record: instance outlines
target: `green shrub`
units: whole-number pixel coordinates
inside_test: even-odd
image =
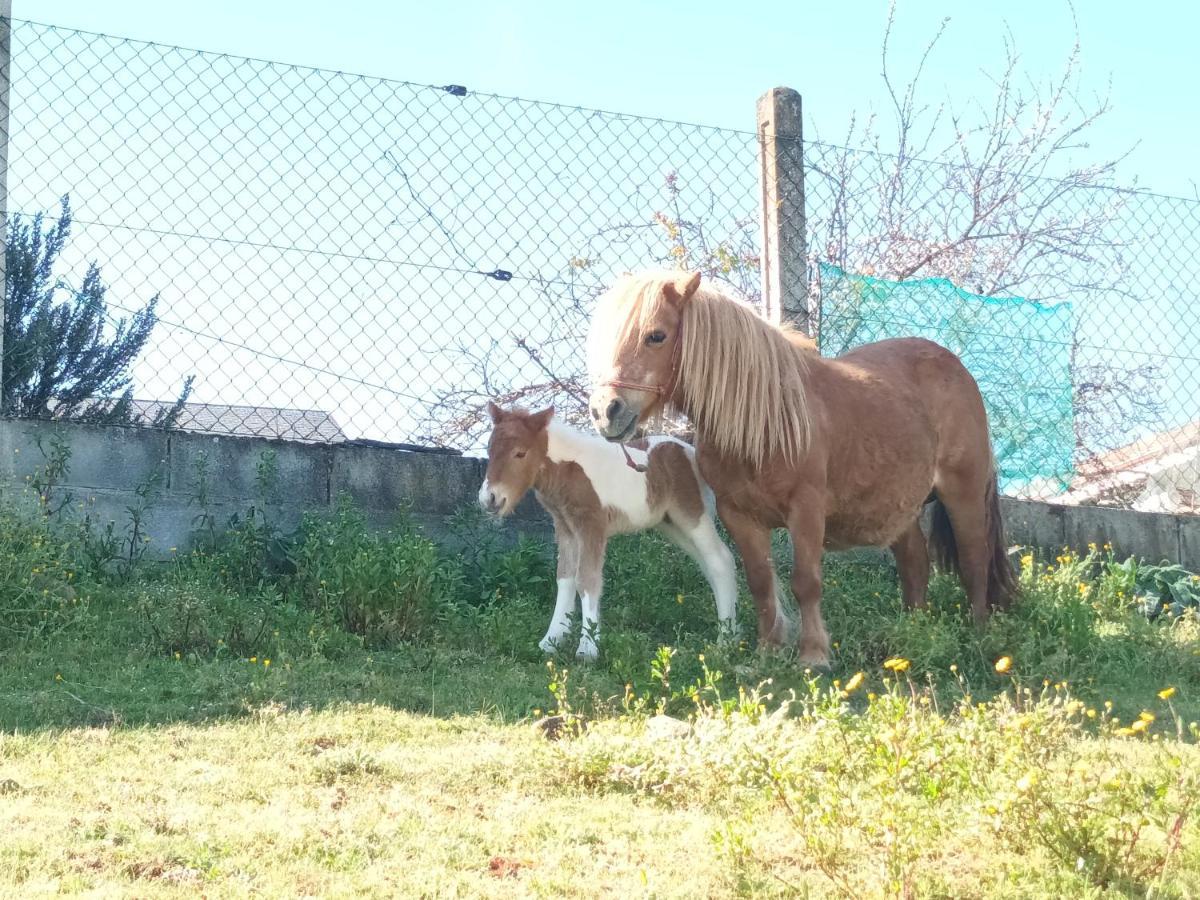
[[[70,546],[53,531],[48,521],[42,516],[22,515],[20,510],[0,511],[0,638],[19,639],[34,636],[49,636],[85,618],[88,614],[87,598],[78,587]]]
[[[440,555],[437,546],[404,522],[383,534],[370,530],[363,515],[347,499],[341,498],[332,516],[305,515],[291,558],[295,571],[290,580],[291,590],[300,603],[329,617],[347,631],[361,636],[369,646],[381,646],[426,635],[455,608],[460,577]]]
[[[190,653],[212,655],[226,652],[236,656],[264,654],[276,627],[275,609],[280,605],[280,596],[270,588],[251,596],[233,592],[223,586],[183,577],[150,583],[142,587],[134,603],[149,645],[159,652]]]

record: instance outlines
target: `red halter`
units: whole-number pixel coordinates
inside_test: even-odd
[[[677,384],[681,362],[683,327],[681,318],[679,327],[677,331],[675,344],[672,350],[670,374],[665,383],[653,385],[616,379],[610,379],[600,383],[600,385],[641,391],[658,395],[665,401],[673,394]]]

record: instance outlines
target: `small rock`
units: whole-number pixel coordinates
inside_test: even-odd
[[[691,731],[691,726],[684,721],[665,715],[655,715],[646,722],[646,735],[649,739],[657,741],[671,739],[679,739],[687,737]]]

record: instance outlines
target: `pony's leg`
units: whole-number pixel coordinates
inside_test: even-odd
[[[822,573],[821,566],[824,538],[824,517],[818,504],[801,497],[799,502],[793,504],[788,523],[793,549],[792,589],[799,607],[801,619],[801,628],[798,646],[799,662],[818,668],[827,668],[829,664],[830,642],[821,612],[822,588]]]
[[[554,653],[558,645],[570,631],[571,619],[576,610],[576,592],[580,553],[578,538],[565,524],[555,517],[555,533],[558,557],[557,562],[557,590],[555,607],[547,632],[538,645],[545,653]]]
[[[737,510],[728,508],[718,502],[718,512],[737,548],[743,564],[749,589],[755,604],[758,622],[758,641],[760,648],[779,647],[786,641],[790,630],[789,621],[781,605],[773,561],[771,555],[770,530]]]
[[[903,601],[907,609],[922,609],[927,607],[927,592],[930,570],[930,565],[926,538],[917,519],[890,548],[895,557]]]
[[[959,573],[971,607],[973,620],[978,627],[985,625],[989,616],[987,592],[989,557],[989,547],[985,501],[986,485],[977,485],[964,478],[951,478],[937,485],[937,494],[949,517],[957,553]]]
[[[600,632],[600,601],[603,584],[603,564],[606,548],[606,537],[602,534],[579,534],[579,545],[578,589],[581,596],[582,626],[577,658],[593,662],[598,656],[597,642]]]
[[[721,539],[711,518],[704,515],[690,528],[670,522],[661,523],[658,529],[697,563],[713,591],[721,637],[736,637],[736,601],[737,597],[736,568],[732,553]]]

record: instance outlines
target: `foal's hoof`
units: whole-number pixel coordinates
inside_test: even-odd
[[[557,642],[549,638],[543,638],[538,645],[541,650],[545,653],[552,655],[557,652]]]
[[[594,646],[590,647],[580,647],[577,652],[575,657],[577,661],[585,663],[593,663],[598,659],[599,655],[598,649]]]

